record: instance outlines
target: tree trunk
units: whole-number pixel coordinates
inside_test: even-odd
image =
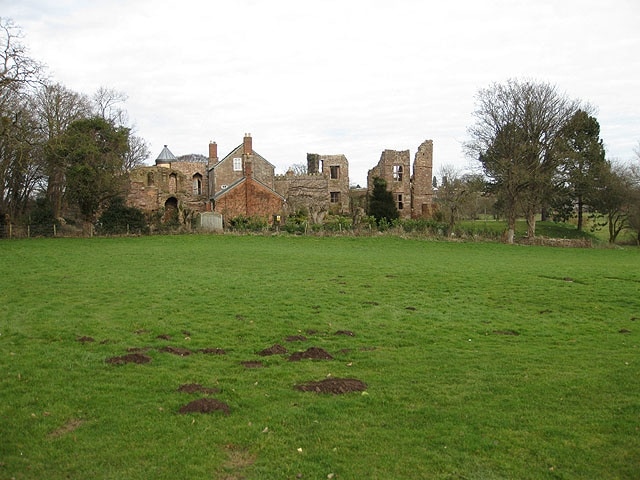
[[[534,238],[535,236],[536,223],[535,212],[528,212],[527,215],[527,236],[530,238]]]
[[[516,219],[515,215],[510,214],[508,220],[508,227],[506,232],[506,236],[504,238],[505,243],[509,244],[513,244],[514,243],[515,233],[515,227]]]
[[[578,195],[577,204],[577,209],[578,213],[577,220],[577,229],[578,231],[582,231],[583,225],[583,204],[582,197]]]

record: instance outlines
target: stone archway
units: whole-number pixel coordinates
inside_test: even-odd
[[[178,221],[178,201],[176,197],[170,197],[165,201],[164,206],[165,212],[163,218],[163,222],[165,223],[173,221]]]

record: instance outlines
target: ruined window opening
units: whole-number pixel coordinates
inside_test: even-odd
[[[202,176],[199,174],[195,174],[193,177],[193,194],[196,195],[201,195],[202,193]]]
[[[169,193],[176,193],[177,189],[177,176],[175,173],[171,173],[169,177]]]
[[[152,172],[149,172],[147,175],[147,185],[150,186],[154,186],[154,176]]]
[[[338,166],[330,166],[330,179],[339,179],[339,175],[340,167]]]
[[[402,181],[403,175],[403,169],[402,165],[394,165],[393,168],[393,177],[394,181]]]
[[[397,197],[397,209],[399,210],[403,210],[403,196],[402,194],[398,194]]]
[[[340,203],[340,192],[330,192],[330,202],[333,203]]]
[[[242,171],[242,158],[238,157],[234,157],[236,158],[233,158],[233,171]]]

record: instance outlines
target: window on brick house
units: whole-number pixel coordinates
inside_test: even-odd
[[[396,181],[402,181],[403,175],[403,169],[402,165],[394,165],[393,168],[393,180]]]
[[[403,194],[397,194],[397,209],[399,210],[403,210]]]
[[[237,157],[233,158],[233,171],[242,171],[242,160],[240,157]]]
[[[339,175],[340,167],[338,166],[330,166],[330,178],[333,179],[339,179]]]
[[[340,203],[340,192],[330,192],[330,203]]]

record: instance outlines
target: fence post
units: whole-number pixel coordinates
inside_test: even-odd
[[[30,224],[28,224],[27,227],[27,237],[30,238]]]
[[[54,222],[53,227],[53,236],[56,237],[56,225]]]

